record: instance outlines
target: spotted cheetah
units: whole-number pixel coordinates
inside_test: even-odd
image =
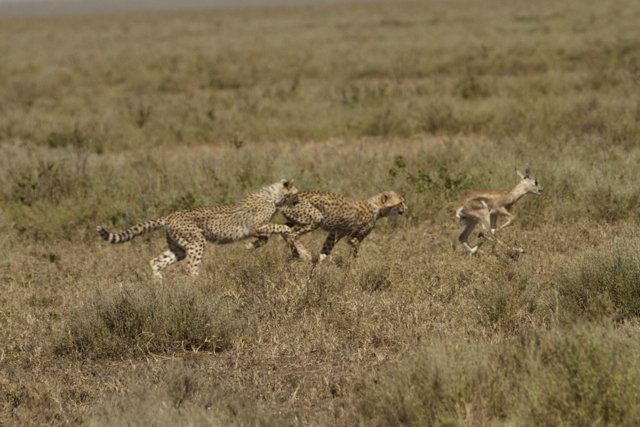
[[[149,262],[156,280],[162,281],[161,271],[170,265],[186,258],[190,275],[194,277],[198,275],[198,270],[204,252],[206,240],[218,244],[230,243],[251,237],[267,237],[274,233],[287,233],[291,231],[289,226],[269,223],[279,207],[288,206],[293,207],[297,202],[298,189],[294,186],[292,180],[284,179],[247,195],[239,201],[228,205],[199,207],[175,212],[168,215],[141,223],[121,233],[113,234],[98,226],[97,231],[103,239],[111,243],[124,243],[138,236],[165,226],[169,250]]]
[[[297,193],[299,202],[295,207],[283,206],[279,208],[282,213],[288,221],[287,226],[291,227],[291,232],[282,234],[285,239],[292,247],[294,257],[299,257],[306,261],[312,260],[312,255],[299,243],[299,236],[319,228],[329,232],[317,261],[321,262],[329,256],[336,243],[343,237],[348,237],[348,243],[353,249],[353,258],[357,257],[360,243],[372,230],[378,218],[395,215],[402,216],[407,209],[404,198],[392,191],[386,191],[366,200],[357,200],[334,193],[318,191]],[[253,247],[258,247],[266,243],[268,237],[261,237],[253,243]]]

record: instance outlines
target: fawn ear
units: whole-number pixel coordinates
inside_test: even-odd
[[[530,178],[530,171],[528,163],[525,168],[525,176],[526,178]]]
[[[524,177],[522,173],[518,171],[517,167],[515,170],[515,171],[517,175],[518,175],[520,179],[525,179],[525,175]]]

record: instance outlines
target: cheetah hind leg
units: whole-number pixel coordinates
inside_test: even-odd
[[[183,260],[186,256],[186,252],[168,237],[167,240],[169,245],[169,249],[159,256],[151,260],[150,263],[153,273],[154,278],[157,282],[161,283],[163,279],[162,276],[161,271],[173,263]]]
[[[290,248],[291,250],[291,254],[292,258],[299,259],[300,259],[300,255],[296,247],[287,234],[281,234],[281,236]]]
[[[322,262],[330,256],[333,248],[338,242],[342,237],[342,236],[335,233],[331,231],[327,237],[323,245],[318,261],[319,263]]]
[[[247,249],[257,249],[263,246],[267,243],[268,243],[268,236],[258,236],[256,240],[247,243],[246,246]]]
[[[304,246],[296,239],[292,241],[292,256],[295,258],[299,258],[302,260],[307,262],[312,261],[312,256],[310,252],[304,248]]]
[[[304,246],[300,243],[298,239],[300,235],[317,228],[312,225],[305,225],[301,226],[292,222],[287,222],[286,225],[292,230],[288,233],[282,233],[281,235],[290,247],[291,251],[292,257],[296,259],[300,259],[307,262],[312,260],[312,256],[310,252],[304,248]]]
[[[206,241],[203,235],[198,234],[192,236],[189,240],[189,244],[186,248],[186,259],[188,266],[188,270],[191,277],[197,277],[199,272],[199,267],[202,261],[204,253]]]

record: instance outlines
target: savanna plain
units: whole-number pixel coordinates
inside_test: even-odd
[[[352,4],[150,14],[2,20],[0,29],[0,425],[127,425],[132,426],[221,425],[631,426],[640,424],[640,245],[640,3],[636,1],[462,1]],[[361,199],[390,189],[404,196],[410,211],[405,216],[380,219],[354,262],[344,241],[337,245],[330,263],[297,262],[280,236],[253,252],[241,242],[222,246],[208,245],[198,279],[189,278],[181,262],[166,269],[163,284],[154,283],[148,261],[166,249],[162,230],[112,246],[98,237],[96,224],[115,232],[179,209],[233,202],[249,192],[286,177],[302,190],[327,190]],[[487,241],[473,257],[456,240],[464,226],[453,215],[459,199],[472,190],[513,188],[527,163],[545,191],[541,196],[527,195],[514,205],[515,224],[499,232],[503,240],[528,251],[519,255]],[[317,255],[326,233],[319,231],[305,235],[302,242]]]

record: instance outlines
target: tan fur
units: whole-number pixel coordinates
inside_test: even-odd
[[[305,260],[311,260],[311,255],[298,240],[301,235],[319,228],[329,232],[322,249],[319,259],[321,261],[331,254],[333,247],[341,238],[346,237],[353,250],[353,256],[357,258],[359,245],[372,230],[378,218],[394,215],[403,215],[407,208],[402,197],[392,191],[384,192],[367,200],[355,200],[351,198],[328,192],[315,191],[298,193],[299,203],[294,207],[284,206],[279,209],[288,221],[287,225],[291,227],[291,232],[282,235],[289,242],[293,249],[294,256],[298,256]],[[267,242],[264,238],[253,243],[255,248]]]
[[[122,243],[161,227],[165,227],[169,249],[159,256],[150,261],[155,279],[162,280],[161,271],[168,266],[186,258],[191,276],[197,276],[207,240],[217,244],[229,243],[251,237],[267,237],[274,233],[287,233],[291,231],[288,226],[269,223],[279,207],[287,205],[293,206],[297,201],[298,190],[290,180],[283,180],[262,188],[229,205],[200,207],[175,212],[163,217],[141,223],[121,233],[113,234],[98,225],[97,232],[109,243]]]
[[[469,236],[478,223],[482,224],[483,229],[490,230],[492,234],[501,229],[511,225],[515,217],[510,211],[515,202],[525,195],[530,193],[540,195],[543,191],[537,180],[529,174],[529,165],[525,168],[526,175],[522,175],[516,168],[517,173],[521,180],[511,191],[495,190],[477,191],[465,196],[456,210],[456,216],[465,223],[465,228],[459,238],[460,243],[469,251],[471,255],[475,254],[482,243],[471,248],[468,242]],[[497,216],[503,216],[507,218],[504,224],[496,229]],[[526,252],[522,249],[514,249],[499,240],[495,239],[501,245],[518,252]]]

